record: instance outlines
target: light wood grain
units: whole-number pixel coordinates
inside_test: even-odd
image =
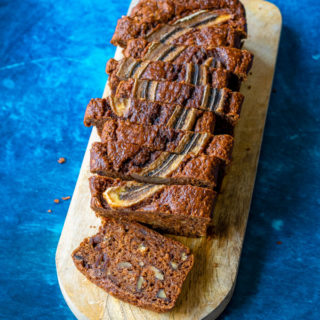
[[[184,286],[176,306],[170,313],[160,314],[138,308],[114,298],[88,281],[74,266],[70,254],[84,238],[95,233],[100,223],[89,207],[90,194],[88,185],[89,169],[89,150],[92,142],[99,139],[94,128],[90,138],[81,169],[58,246],[56,256],[56,264],[59,283],[63,294],[70,308],[78,319],[177,319],[202,319],[207,316],[211,319],[215,319],[223,310],[231,298],[235,284],[254,184],[275,65],[281,26],[281,15],[278,9],[270,3],[259,0],[245,0],[244,4],[247,12],[249,37],[245,44],[245,48],[256,54],[252,74],[243,85],[242,90],[246,97],[242,112],[240,121],[235,133],[235,145],[233,155],[233,161],[223,182],[222,189],[216,206],[214,218],[214,232],[207,237],[199,239],[176,237],[191,248],[195,255],[195,265]],[[117,51],[116,58],[120,57],[121,52]]]

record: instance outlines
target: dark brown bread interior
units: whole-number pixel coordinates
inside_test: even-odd
[[[136,223],[106,219],[96,235],[85,239],[81,243],[71,254],[75,265],[88,279],[107,292],[118,298],[144,308],[159,312],[164,312],[173,308],[181,291],[182,285],[193,265],[194,258],[189,249],[177,241],[163,236],[156,232]]]

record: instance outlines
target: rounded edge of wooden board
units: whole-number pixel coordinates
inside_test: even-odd
[[[217,307],[217,308],[204,317],[203,320],[214,320],[218,318],[222,313],[225,309],[231,300],[233,295],[236,283],[236,281],[234,281],[233,285],[230,291],[229,292]]]
[[[56,254],[57,276],[60,288],[64,298],[68,306],[73,313],[78,319],[85,320],[89,318],[80,311],[69,296],[63,285],[63,281],[61,277],[60,278],[58,263],[59,265],[59,260],[57,257],[60,248],[60,241],[59,241]],[[216,319],[223,311],[231,300],[235,287],[236,282],[237,274],[236,275],[230,289],[221,300],[219,304],[216,307],[216,308],[209,311],[205,311],[205,313],[203,317],[200,318],[208,320],[211,319]],[[242,2],[251,4],[256,3],[267,3],[270,9],[274,10],[274,14],[278,14],[279,18],[279,24],[281,27],[282,21],[281,13],[278,7],[271,3],[266,1],[258,0],[245,0]],[[238,264],[239,267],[239,261]],[[240,262],[240,257],[239,260]]]
[[[62,284],[59,275],[58,271],[57,273],[57,277],[60,289],[66,303],[71,311],[78,320],[88,320],[88,319],[84,314],[80,312],[72,301],[73,300],[69,297]]]

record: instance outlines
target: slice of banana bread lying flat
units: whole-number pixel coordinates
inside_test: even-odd
[[[106,219],[97,234],[89,238],[84,239],[80,245],[72,252],[72,258],[77,269],[96,285],[112,295],[122,300],[133,304],[137,306],[159,312],[164,312],[173,308],[181,291],[182,285],[193,265],[194,258],[189,249],[177,241],[163,236],[158,233],[136,223]]]

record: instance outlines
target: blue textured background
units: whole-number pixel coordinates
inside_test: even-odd
[[[63,299],[56,279],[55,262],[55,251],[69,203],[54,204],[53,199],[72,194],[90,132],[82,123],[85,106],[90,97],[101,97],[106,78],[104,73],[105,61],[114,55],[114,48],[108,44],[119,17],[127,11],[128,1],[118,1],[13,0],[0,2],[0,104],[1,108],[0,207],[0,319],[74,319]],[[320,183],[320,105],[319,93],[320,79],[320,1],[274,0],[283,13],[283,27],[273,93],[271,99],[257,178],[236,290],[232,300],[221,319],[319,319],[320,309]],[[61,165],[56,162],[60,156],[67,157],[67,162]]]

